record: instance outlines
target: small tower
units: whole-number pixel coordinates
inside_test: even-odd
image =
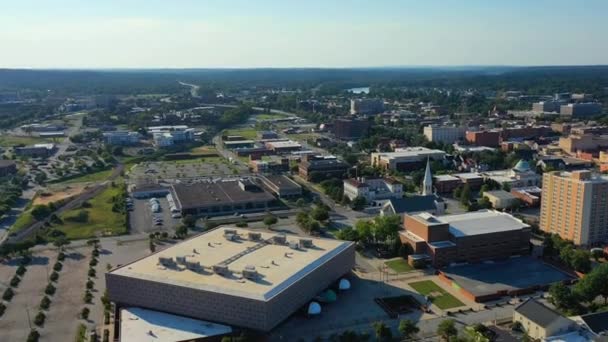
[[[427,159],[427,163],[424,177],[423,182],[422,191],[422,195],[429,195],[433,194],[432,187],[433,189],[432,179],[432,175],[430,165],[430,159]]]

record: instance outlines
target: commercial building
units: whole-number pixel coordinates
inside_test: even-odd
[[[384,110],[384,102],[380,99],[350,99],[350,115],[372,115],[382,113]]]
[[[264,159],[253,159],[253,155],[250,155],[250,159],[249,164],[253,172],[260,173],[280,173],[289,171],[289,159],[283,158],[277,156],[267,157]],[[277,157],[273,159],[272,157]]]
[[[423,133],[428,141],[441,143],[445,143],[452,144],[459,141],[463,140],[465,136],[466,128],[463,127],[445,126],[430,125],[423,128]]]
[[[56,150],[55,144],[50,143],[48,144],[36,144],[32,146],[22,147],[18,147],[13,150],[17,156],[23,156],[37,158],[47,158],[54,154]]]
[[[290,140],[286,141],[278,141],[266,142],[265,144],[266,148],[267,148],[273,151],[274,153],[279,154],[287,153],[301,150],[302,146],[302,145],[297,142]]]
[[[489,179],[501,185],[508,185],[511,189],[524,187],[541,186],[542,182],[542,177],[533,170],[532,169],[527,161],[521,160],[512,169],[489,171],[483,172],[482,175],[485,179]]]
[[[279,137],[277,133],[273,131],[260,131],[258,134],[259,139],[263,140],[272,139],[278,139]]]
[[[140,134],[136,132],[120,131],[116,131],[114,132],[109,132],[103,133],[103,137],[106,144],[112,145],[116,145],[125,146],[139,144]]]
[[[567,137],[560,137],[559,142],[559,148],[564,152],[573,155],[580,151],[594,151],[608,147],[608,136],[604,135],[584,134],[572,134]]]
[[[427,160],[443,160],[446,154],[443,150],[430,149],[425,147],[408,147],[406,148],[399,148],[392,152],[380,152],[371,154],[371,160],[372,166],[388,170],[408,171],[418,169],[424,166]]]
[[[578,245],[597,245],[608,241],[608,179],[600,176],[595,176],[588,170],[565,172],[557,171],[544,173],[543,180],[540,222],[540,229],[546,232],[555,234]]]
[[[175,201],[176,208],[184,215],[205,216],[213,216],[237,213],[254,212],[264,211],[275,206],[276,198],[263,189],[254,182],[248,179],[241,179],[237,181],[222,181],[205,183],[185,184],[176,184],[172,185],[170,191]]]
[[[234,228],[219,228],[201,234],[156,253],[120,267],[106,274],[106,283],[109,299],[116,304],[118,310],[125,307],[137,307],[237,327],[241,327],[265,332],[269,331],[306,304],[317,295],[349,273],[355,264],[355,243],[332,239],[306,238]]]
[[[166,147],[181,143],[189,142],[195,140],[195,130],[185,125],[178,125],[174,126],[158,126],[148,127],[147,132],[153,136],[154,142],[156,146],[161,147]]]
[[[294,181],[287,177],[283,175],[269,175],[267,176],[261,177],[262,182],[266,188],[280,198],[296,198],[302,196],[302,187]]]
[[[369,131],[370,125],[369,121],[366,119],[336,119],[334,122],[334,126],[333,131],[336,138],[346,140],[355,139],[363,137],[367,135]]]
[[[484,210],[469,213],[440,216],[423,213],[404,216],[403,230],[398,233],[402,242],[411,246],[414,252],[408,259],[410,263],[423,257],[429,260],[434,267],[441,267],[456,263],[475,263],[487,260],[498,259],[504,259],[514,256],[528,254],[531,228],[526,224],[509,214],[490,210]]]
[[[493,191],[486,191],[483,193],[483,197],[488,199],[494,209],[507,209],[512,208],[519,203],[519,199],[515,196],[509,192],[502,190],[495,190]]]
[[[367,204],[375,200],[381,200],[393,198],[394,199],[402,198],[404,194],[402,184],[390,178],[369,179],[363,178],[357,179],[351,178],[343,181],[344,195],[348,197],[351,201],[358,197],[365,197]]]
[[[511,194],[517,198],[525,204],[530,207],[536,207],[540,206],[542,193],[542,189],[536,186],[531,187],[511,189]]]
[[[513,316],[513,322],[519,322],[522,326],[526,334],[532,339],[544,341],[553,336],[563,335],[576,328],[575,322],[567,318],[562,316],[557,312],[537,301],[533,298],[529,298],[514,309]]]
[[[17,171],[16,163],[14,161],[10,160],[0,160],[0,177],[4,177],[11,174],[15,174]]]
[[[575,117],[586,117],[591,116],[598,115],[602,113],[602,108],[601,104],[593,102],[586,103],[572,103],[560,106],[560,115],[565,115]]]
[[[433,177],[434,181],[434,187],[438,193],[451,193],[457,188],[462,185],[461,179],[452,175],[446,175],[437,175]]]
[[[477,146],[494,147],[498,147],[500,143],[500,131],[467,131],[465,135],[466,141],[471,144]]]
[[[345,177],[349,168],[349,165],[342,161],[332,156],[326,156],[306,155],[299,164],[299,175],[303,178],[310,181],[311,180],[315,181],[333,178],[337,178],[341,179]],[[319,179],[314,179],[317,175]]]
[[[536,113],[559,113],[560,111],[560,106],[564,104],[564,102],[562,101],[557,101],[554,100],[550,101],[542,101],[534,103],[533,103],[532,107],[532,111]]]

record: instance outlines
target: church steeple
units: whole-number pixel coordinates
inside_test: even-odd
[[[427,163],[424,178],[423,180],[422,195],[429,195],[433,194],[432,187],[433,187],[432,182],[432,175],[430,165],[430,159],[427,158]]]

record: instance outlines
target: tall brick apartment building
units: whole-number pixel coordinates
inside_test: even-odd
[[[454,263],[474,263],[486,260],[503,259],[518,255],[525,255],[529,253],[529,244],[531,228],[526,224],[509,214],[496,211],[486,210],[461,214],[438,216],[434,216],[428,213],[423,213],[412,215],[404,215],[404,228],[400,233],[401,242],[411,246],[415,253],[408,258],[410,263],[420,259],[426,259],[435,267],[442,267]]]

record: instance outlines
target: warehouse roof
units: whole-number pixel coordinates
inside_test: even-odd
[[[221,182],[209,183],[181,184],[176,184],[172,185],[172,190],[179,204],[182,209],[202,207],[232,203],[243,203],[252,202],[252,203],[275,200],[273,196],[256,185],[248,186],[247,190],[243,190],[239,183],[242,181],[219,181]]]
[[[232,329],[228,326],[184,317],[140,308],[133,307],[121,309],[120,324],[121,341],[187,341],[232,333]]]
[[[458,237],[477,235],[501,232],[514,230],[518,230],[529,227],[527,224],[509,214],[491,210],[481,210],[479,211],[460,214],[437,216],[427,213],[422,213],[410,216],[428,224],[449,224],[449,231],[453,236]]]
[[[353,242],[316,238],[303,238],[299,236],[290,236],[230,227],[224,227],[206,232],[154,254],[112,271],[111,274],[164,283],[258,300],[267,301],[283,291],[315,269],[349,248]],[[310,247],[305,246],[307,242],[311,243]],[[260,234],[257,238],[252,235]]]

